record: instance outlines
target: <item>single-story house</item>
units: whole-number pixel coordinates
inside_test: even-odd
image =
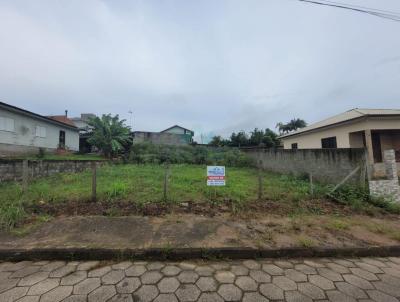
[[[75,126],[79,128],[79,134],[80,138],[79,147],[80,152],[85,153],[93,152],[95,149],[92,145],[88,143],[88,139],[90,135],[92,128],[89,124],[89,119],[97,117],[96,116],[96,115],[92,113],[83,113],[78,117],[73,117],[69,119],[74,123]]]
[[[4,156],[28,154],[37,154],[41,148],[49,152],[54,152],[58,149],[66,149],[72,151],[79,151],[79,129],[65,116],[57,116],[49,117],[40,115],[8,104],[0,102],[0,156]]]
[[[310,149],[333,148],[367,148],[369,163],[373,166],[375,175],[380,177],[384,172],[382,161],[384,150],[394,149],[396,153],[396,160],[400,168],[400,109],[360,109],[356,108],[310,125],[293,132],[282,135],[279,138],[283,144],[284,149]]]
[[[179,145],[185,145],[193,143],[193,139],[194,133],[193,131],[185,128],[178,125],[173,126],[168,128],[162,131],[158,132],[134,131],[132,134],[133,139],[133,143],[150,142],[156,144]]]

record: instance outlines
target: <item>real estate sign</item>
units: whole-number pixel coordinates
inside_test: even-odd
[[[207,166],[207,186],[225,186],[225,166]]]

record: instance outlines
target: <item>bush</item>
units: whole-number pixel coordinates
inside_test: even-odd
[[[236,148],[223,147],[217,148],[201,146],[183,146],[163,145],[159,145],[148,143],[141,143],[139,144],[134,144],[130,150],[129,161],[133,163],[142,164],[161,164],[167,162],[173,164],[186,164],[211,165],[215,164],[219,165],[243,167],[252,165],[252,161],[247,155]]]

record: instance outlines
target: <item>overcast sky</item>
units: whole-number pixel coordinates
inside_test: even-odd
[[[86,112],[119,114],[130,123],[129,110],[133,110],[134,130],[159,131],[176,123],[208,136],[215,134],[227,135],[233,131],[270,127],[274,128],[277,122],[299,117],[310,123],[355,107],[364,108],[400,108],[400,23],[350,11],[307,4],[294,0],[211,0],[97,1],[93,0],[35,1],[0,0],[0,100],[44,115],[61,114],[68,108],[70,117]],[[347,3],[400,11],[400,0],[340,0]]]

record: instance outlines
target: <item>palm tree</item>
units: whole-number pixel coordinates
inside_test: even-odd
[[[130,132],[130,128],[125,125],[125,120],[119,120],[119,115],[112,117],[110,113],[101,117],[91,118],[88,123],[93,129],[88,140],[88,142],[102,151],[105,156],[110,158],[115,155],[125,147],[123,146],[127,144],[131,141]]]

